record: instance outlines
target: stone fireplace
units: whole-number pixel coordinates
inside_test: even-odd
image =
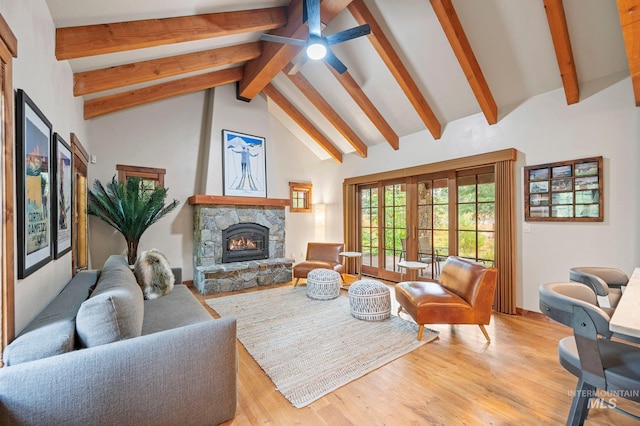
[[[289,205],[289,199],[275,199],[196,195],[189,198],[189,203],[194,205],[194,286],[204,295],[208,295],[254,287],[291,281],[293,259],[285,259],[285,206]]]

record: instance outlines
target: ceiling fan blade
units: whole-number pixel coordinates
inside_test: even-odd
[[[309,34],[313,36],[321,37],[321,31],[320,4],[320,0],[305,0],[305,3],[304,3],[308,20]]]
[[[332,49],[327,49],[327,52],[325,57],[324,60],[331,66],[340,74],[343,74],[347,69],[347,68],[335,55],[331,50]]]
[[[281,43],[290,44],[303,47],[306,46],[306,41],[304,40],[297,39],[286,37],[279,36],[268,34],[262,34],[260,40]]]
[[[346,30],[324,37],[328,45],[334,45],[346,41],[359,37],[370,34],[370,27],[368,23],[363,25]]]
[[[308,58],[304,50],[302,50],[292,61],[292,66],[288,68],[290,69],[285,68],[287,74],[289,75],[293,75],[297,74],[303,65],[307,62]]]

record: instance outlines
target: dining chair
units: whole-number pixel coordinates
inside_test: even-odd
[[[604,404],[640,421],[640,418],[615,406],[615,398],[623,398],[640,402],[640,347],[620,340],[611,340],[612,333],[609,329],[610,316],[596,304],[596,293],[588,286],[576,282],[545,283],[539,287],[539,302],[540,310],[551,319],[573,328],[573,336],[564,337],[558,344],[559,360],[561,365],[578,379],[566,425],[582,425],[589,414],[590,398],[600,398]],[[611,396],[603,396],[604,391],[608,392]]]
[[[625,272],[616,268],[604,267],[575,267],[570,269],[569,277],[570,281],[583,283],[591,287],[597,296],[598,305],[611,315],[618,303],[622,295],[623,289],[628,284],[629,278]]]
[[[433,268],[434,278],[437,278],[440,274],[440,265],[438,255],[433,250],[431,246],[431,240],[429,236],[418,237],[418,261],[423,263],[432,264]]]

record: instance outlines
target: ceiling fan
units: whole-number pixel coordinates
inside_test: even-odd
[[[304,40],[268,34],[263,34],[260,40],[289,44],[306,47],[306,54],[308,58],[316,60],[323,59],[339,73],[342,74],[348,69],[331,51],[330,46],[369,34],[370,28],[369,24],[365,24],[330,35],[326,36],[322,36],[322,25],[320,15],[320,0],[304,0],[303,7],[303,23],[308,22],[309,32],[309,36],[308,40]]]

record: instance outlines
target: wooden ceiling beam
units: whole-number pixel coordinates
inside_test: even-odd
[[[368,22],[371,28],[371,33],[367,36],[374,47],[384,62],[421,118],[435,139],[441,138],[441,125],[415,82],[395,51],[379,25],[365,4],[363,0],[355,0],[347,7],[360,26]]]
[[[636,106],[640,106],[640,0],[617,0],[618,7],[627,56],[633,88]]]
[[[163,58],[77,73],[74,74],[74,96],[80,96],[95,93],[174,76],[237,63],[247,61],[259,57],[262,51],[261,42],[252,42],[244,44]]]
[[[363,111],[378,130],[385,138],[394,150],[399,150],[399,137],[385,119],[347,70],[342,74],[338,73],[334,68],[325,62],[328,68],[351,96],[353,99]]]
[[[89,119],[110,113],[172,97],[208,89],[214,87],[239,81],[242,77],[243,70],[242,67],[236,67],[199,75],[169,82],[107,96],[97,98],[85,101],[84,106],[84,118]]]
[[[312,138],[338,163],[342,163],[342,153],[305,117],[271,84],[267,84],[262,91],[273,101]]]
[[[244,77],[239,86],[238,96],[246,100],[251,100],[281,71],[286,67],[302,49],[302,47],[279,43],[266,42],[261,57],[248,62],[245,66]],[[271,34],[281,36],[306,40],[308,36],[308,27],[302,23],[302,0],[292,0],[288,12],[288,24],[271,32]],[[323,23],[327,24],[333,20],[335,16],[347,7],[352,0],[322,0],[321,5],[321,19]]]
[[[367,158],[367,146],[343,119],[301,73],[289,74],[293,67],[293,64],[290,64],[285,67],[284,72],[290,80],[305,96],[323,115],[350,144],[361,157]]]
[[[261,9],[207,14],[159,19],[155,19],[60,28],[56,29],[56,56],[58,60],[70,59],[162,45],[258,31],[266,31],[282,27],[287,23],[287,7],[276,7]]]
[[[567,24],[562,0],[543,0],[548,22],[560,73],[565,93],[566,100],[568,105],[579,102],[579,84],[577,76]]]
[[[433,9],[458,60],[475,96],[489,124],[493,124],[497,123],[498,115],[497,107],[491,91],[486,81],[454,8],[451,0],[430,0]]]

